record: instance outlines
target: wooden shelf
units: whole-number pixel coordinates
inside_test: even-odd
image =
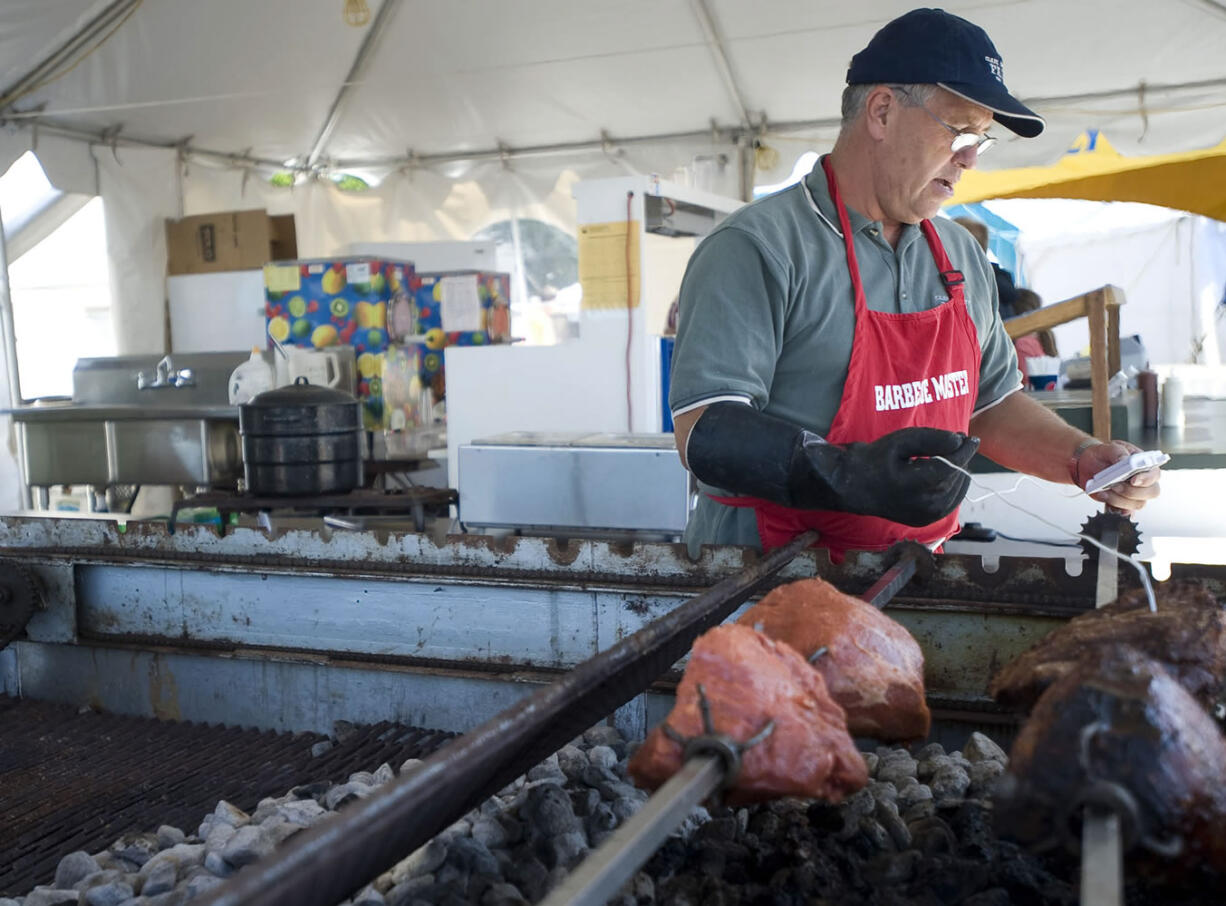
[[[1108,285],[1084,294],[1004,321],[1007,334],[1013,339],[1084,317],[1089,320],[1093,435],[1102,441],[1110,440],[1110,417],[1108,391],[1108,381],[1120,368],[1119,333],[1119,308],[1125,301],[1123,289],[1112,285]]]

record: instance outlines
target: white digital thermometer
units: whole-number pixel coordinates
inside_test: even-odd
[[[1085,492],[1090,495],[1127,480],[1137,474],[1168,462],[1170,457],[1163,452],[1155,450],[1134,453],[1112,464],[1094,475],[1085,485]]]

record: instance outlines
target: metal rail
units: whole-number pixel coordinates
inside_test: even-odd
[[[922,556],[931,561],[931,551],[916,543],[906,543],[900,550],[899,559],[867,590],[861,595],[861,599],[879,609],[883,609],[889,602],[911,579],[917,572]]]
[[[413,579],[443,577],[504,585],[521,581],[607,585],[617,590],[634,586],[703,590],[747,564],[740,548],[706,548],[699,559],[691,560],[680,545],[653,543],[624,545],[603,541],[453,535],[437,542],[421,535],[392,531],[385,535],[346,535],[343,548],[325,533],[280,525],[267,532],[248,527],[229,529],[222,538],[211,526],[183,525],[171,536],[163,523],[134,521],[118,527],[112,522],[16,516],[0,524],[0,552],[42,563],[163,565],[191,569],[289,572],[342,577]],[[908,588],[905,606],[979,612],[988,606],[998,615],[1052,615],[1066,618],[1094,607],[1097,572],[1091,568],[1069,576],[1064,558],[1001,557],[990,571],[979,555],[945,554],[935,563],[922,588]],[[815,574],[852,593],[866,588],[879,577],[886,561],[882,552],[850,552],[841,564],[832,564],[823,549],[804,553],[804,575]],[[1207,583],[1217,595],[1226,595],[1226,565],[1171,564],[1171,579],[1193,579]],[[1140,586],[1135,571],[1123,569],[1118,578],[1120,592]]]
[[[1120,816],[1113,810],[1099,806],[1087,806],[1083,814],[1081,861],[1081,906],[1120,906],[1123,902],[1123,867]]]
[[[702,754],[688,759],[679,771],[650,798],[646,806],[627,821],[584,861],[542,902],[541,906],[602,906],[647,862],[659,846],[686,818],[694,807],[731,780],[729,761],[716,755]],[[915,575],[922,558],[930,553],[918,543],[900,546],[898,559],[860,598],[880,609]],[[739,759],[731,772],[739,770]]]
[[[641,810],[624,823],[547,897],[542,906],[602,906],[655,852],[673,830],[684,821],[691,811],[721,786],[725,778],[725,763],[718,755],[702,755],[690,759],[652,796]]]
[[[1097,549],[1097,563],[1095,597],[1095,608],[1101,608],[1115,600],[1119,594],[1119,560],[1117,556],[1101,549]],[[1120,540],[1120,530],[1118,524],[1109,522],[1104,524],[1100,542],[1111,551],[1118,551]]]
[[[298,834],[282,849],[205,894],[201,906],[331,906],[377,876],[502,787],[647,686],[686,653],[697,635],[721,622],[818,537],[808,531],[789,544],[764,556],[759,562],[726,579],[571,671],[562,680],[542,689],[436,752],[414,772],[398,777],[369,799],[354,804],[330,820]]]
[[[9,270],[8,252],[2,228],[0,230],[0,354],[4,355],[5,375],[7,386],[7,402],[11,408],[20,408],[24,403],[20,382],[20,374],[18,365],[14,315]],[[18,484],[21,506],[28,511],[32,506],[31,490],[27,480],[27,471],[24,453],[25,432],[23,428],[15,426],[18,441],[23,447],[16,458],[18,470]]]
[[[1080,901],[1083,906],[1120,906],[1123,902],[1123,844],[1120,813],[1110,807],[1101,804],[1087,806],[1082,810],[1081,869]],[[1104,525],[1100,540],[1106,549],[1098,549],[1096,580],[1095,607],[1101,608],[1118,598],[1119,558],[1109,552],[1119,550],[1120,532],[1118,524],[1108,521]],[[1089,770],[1088,755],[1083,747],[1083,768]]]

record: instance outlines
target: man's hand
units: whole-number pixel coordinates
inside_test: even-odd
[[[1160,469],[1156,467],[1136,475],[1124,482],[1112,486],[1090,496],[1116,512],[1127,514],[1140,510],[1148,501],[1160,495]],[[1135,452],[1141,452],[1139,448],[1129,442],[1117,440],[1088,447],[1076,457],[1071,470],[1074,483],[1083,490],[1090,479],[1103,469]]]
[[[799,507],[825,508],[884,518],[912,526],[928,525],[953,511],[965,496],[970,477],[933,457],[942,457],[964,469],[978,449],[978,438],[933,428],[919,427],[898,430],[871,442],[842,445],[805,442],[800,452],[805,462],[793,465],[793,476],[798,465],[808,470],[807,479],[794,482],[795,505]]]

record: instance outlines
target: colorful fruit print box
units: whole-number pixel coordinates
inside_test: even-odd
[[[353,346],[362,377],[356,390],[363,401],[364,420],[368,429],[383,427],[384,417],[381,387],[382,355],[388,344],[387,317],[389,306],[397,297],[406,295],[413,270],[412,263],[363,257],[341,259],[276,262],[265,267],[267,333],[270,339],[283,344],[319,349],[335,345]]]
[[[412,263],[362,257],[334,260],[315,260],[273,263],[265,268],[267,330],[270,338],[282,343],[313,348],[323,348],[333,345],[353,345],[358,354],[367,350],[378,352],[387,347],[387,308],[398,292],[404,292],[412,272]]]
[[[509,274],[468,270],[436,273],[415,273],[408,276],[409,293],[394,299],[389,310],[388,327],[392,341],[418,345],[421,349],[421,381],[432,389],[436,400],[444,399],[444,349],[449,346],[474,346],[510,342]]]
[[[427,339],[430,348],[439,349],[455,345],[468,346],[510,342],[509,275],[502,273],[467,271],[438,273],[413,273],[408,276],[409,293],[406,298],[394,300],[391,310],[390,331],[393,340]]]

